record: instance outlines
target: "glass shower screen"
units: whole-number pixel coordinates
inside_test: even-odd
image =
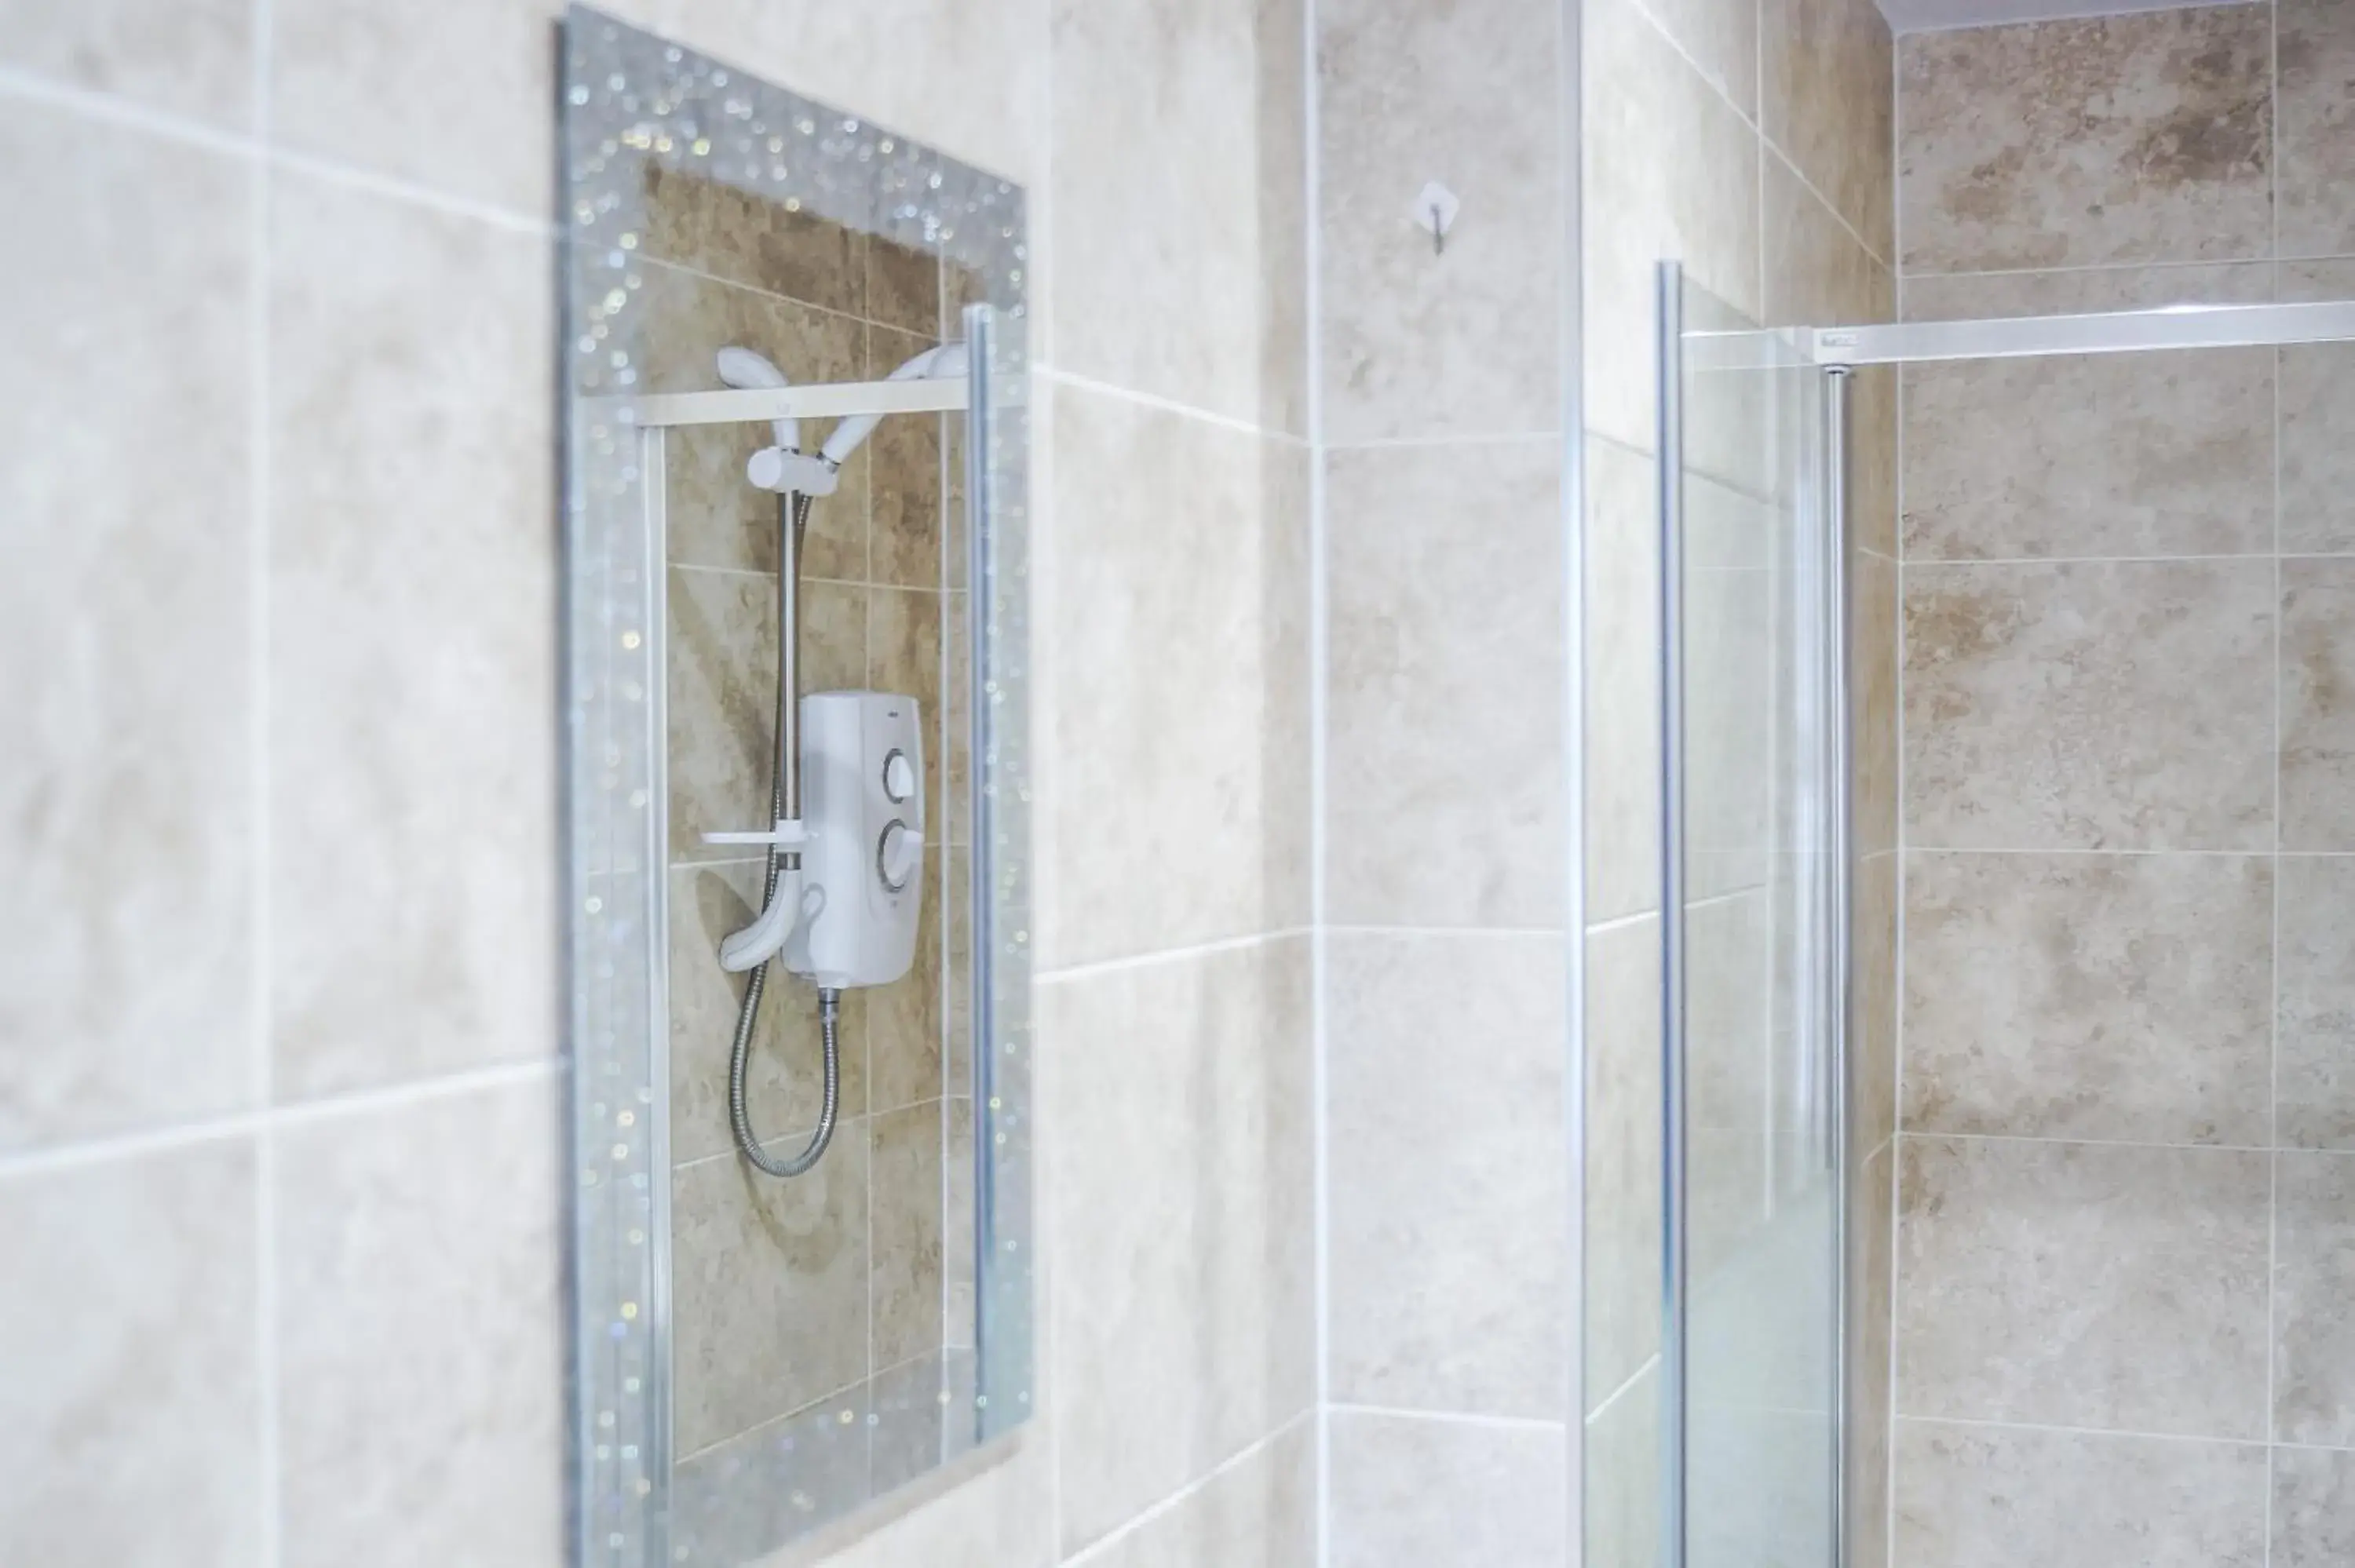
[[[1835,1562],[1839,1458],[1840,1104],[1845,804],[1841,786],[1845,596],[1825,438],[1830,380],[1788,344],[1686,281],[1671,263],[1660,270],[1660,466],[1663,658],[1663,1066],[1666,1078],[1663,1437],[1665,1563],[1671,1568],[1823,1568]]]

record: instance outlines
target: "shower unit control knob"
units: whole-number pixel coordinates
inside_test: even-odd
[[[863,690],[809,694],[801,702],[804,847],[801,852],[805,906],[816,906],[789,938],[782,955],[787,969],[827,988],[889,985],[908,972],[913,959],[924,881],[922,726],[916,701],[905,695]]]

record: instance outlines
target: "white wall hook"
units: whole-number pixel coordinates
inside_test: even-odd
[[[1431,181],[1424,185],[1415,198],[1412,218],[1417,227],[1432,235],[1434,256],[1444,253],[1445,238],[1460,212],[1460,200],[1451,189],[1437,181]]]

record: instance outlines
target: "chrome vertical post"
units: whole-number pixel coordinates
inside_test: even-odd
[[[1682,477],[1682,280],[1680,264],[1664,260],[1657,270],[1657,325],[1659,583],[1661,982],[1663,1097],[1662,1523],[1662,1568],[1683,1568],[1686,1559],[1688,1304],[1685,965],[1683,832],[1684,765]]]

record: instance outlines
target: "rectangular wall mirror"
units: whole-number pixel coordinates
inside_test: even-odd
[[[563,99],[566,457],[578,1536],[586,1563],[748,1565],[1017,1428],[1031,1409],[1025,209],[1019,187],[592,11],[568,15]]]

